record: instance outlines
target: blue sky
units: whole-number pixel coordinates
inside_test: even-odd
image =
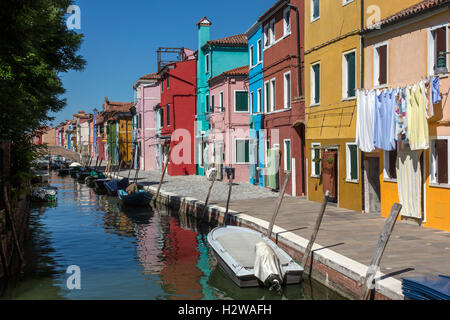
[[[170,0],[163,1],[147,0],[115,1],[97,0],[74,0],[81,10],[81,33],[85,34],[80,53],[88,62],[83,72],[70,72],[61,75],[66,92],[67,105],[65,109],[55,115],[54,125],[70,118],[80,109],[90,113],[95,108],[100,109],[106,95],[112,101],[133,101],[133,85],[138,78],[145,74],[156,72],[156,51],[158,47],[183,47],[197,49],[197,32],[196,23],[206,15],[212,22],[211,38],[216,39],[245,32],[276,0],[196,0],[192,1]]]

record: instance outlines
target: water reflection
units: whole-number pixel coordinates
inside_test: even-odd
[[[188,216],[168,211],[163,208],[151,209],[124,208],[116,198],[97,195],[84,184],[79,184],[68,176],[63,178],[53,175],[50,182],[59,188],[57,206],[53,207],[39,205],[33,208],[31,216],[31,230],[26,256],[28,261],[24,276],[20,280],[9,285],[1,298],[6,299],[191,299],[312,299],[336,299],[340,298],[319,285],[305,283],[300,286],[288,286],[281,295],[269,292],[263,288],[239,289],[218,266],[207,243],[206,236],[211,227]],[[82,272],[82,289],[71,291],[66,288],[66,281],[68,276],[65,272],[69,265],[79,265]]]

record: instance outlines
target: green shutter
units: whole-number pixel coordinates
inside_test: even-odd
[[[315,173],[316,175],[320,175],[320,162],[318,161],[313,162],[315,163]],[[320,149],[314,149],[315,156],[314,159],[320,159]]]
[[[290,141],[285,141],[285,145],[286,161],[286,166],[285,170],[290,171],[291,171],[291,145]]]
[[[248,112],[248,92],[236,92],[235,95],[235,102],[236,100],[235,110],[239,112]]]
[[[356,67],[355,52],[353,52],[346,55],[347,63],[347,73],[348,77],[347,82],[348,87],[347,92],[348,97],[354,97],[355,95],[356,81]]]
[[[206,95],[206,100],[205,104],[206,102],[205,108],[205,112],[208,113],[210,109],[210,96],[208,95]]]
[[[351,179],[353,180],[357,180],[358,178],[358,150],[356,145],[349,145],[350,156],[351,170]]]
[[[249,163],[250,161],[250,153],[249,146],[250,148],[249,144],[249,140],[245,140],[245,163]]]
[[[315,98],[314,103],[318,104],[320,101],[320,66],[321,65],[317,64],[313,66],[314,75],[315,87]]]

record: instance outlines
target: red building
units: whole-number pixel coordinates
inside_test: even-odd
[[[266,186],[277,190],[284,181],[287,170],[292,172],[291,180],[287,186],[286,192],[294,196],[301,196],[306,193],[305,178],[305,132],[304,77],[303,70],[304,52],[304,38],[303,34],[304,16],[304,0],[280,0],[258,19],[262,23],[263,39],[263,83],[264,111],[265,115],[264,122],[268,137],[267,154],[279,154],[279,168],[277,174],[266,173]],[[266,159],[266,163],[271,159]]]
[[[158,74],[161,76],[160,84],[161,88],[160,116],[161,132],[159,139],[159,143],[164,143],[172,147],[172,152],[170,162],[167,169],[167,173],[172,176],[183,175],[196,175],[196,170],[194,148],[194,140],[195,135],[194,131],[196,98],[196,59],[191,58],[178,62],[170,63],[162,68]]]

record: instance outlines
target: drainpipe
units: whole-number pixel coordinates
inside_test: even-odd
[[[360,88],[364,88],[364,73],[365,69],[364,54],[364,37],[362,33],[364,29],[365,13],[365,7],[364,0],[361,0],[361,23],[360,30],[361,28],[360,41],[360,53],[361,57],[360,62]],[[366,209],[369,210],[365,205],[366,201],[365,196],[366,198],[365,181],[365,153],[361,151],[361,175],[360,179],[362,186],[361,191],[362,189],[362,203],[361,205],[362,211],[367,213]]]
[[[287,4],[288,6],[296,11],[296,16],[297,36],[297,46],[298,66],[298,97],[302,96],[302,91],[301,70],[301,52],[300,31],[300,18],[299,9],[295,6],[291,4]]]

